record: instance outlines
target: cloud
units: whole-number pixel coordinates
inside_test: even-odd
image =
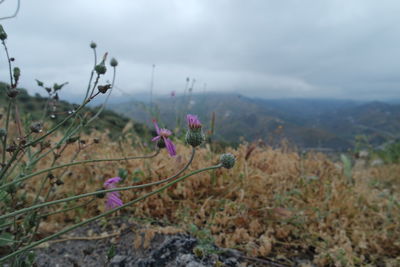
[[[325,97],[358,98],[361,93],[364,98],[389,98],[398,95],[400,62],[396,57],[400,35],[400,2],[385,0],[380,1],[366,0],[334,0],[330,1],[292,0],[285,1],[257,0],[242,1],[236,0],[194,0],[152,1],[107,0],[65,1],[38,0],[34,1],[23,1],[18,17],[12,20],[1,21],[9,35],[8,45],[23,73],[22,85],[28,88],[34,88],[33,78],[39,78],[50,83],[69,80],[68,94],[79,94],[86,85],[93,58],[89,45],[92,40],[97,42],[99,57],[106,51],[120,61],[117,80],[118,87],[132,93],[149,89],[151,65],[156,64],[155,90],[164,93],[184,87],[186,77],[196,78],[199,89],[207,83],[207,90],[229,91],[266,97]],[[12,12],[15,2],[10,0],[3,3],[0,16]],[[3,67],[0,71],[1,77],[8,77]],[[4,62],[4,52],[0,58]]]

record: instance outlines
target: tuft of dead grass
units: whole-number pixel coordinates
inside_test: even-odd
[[[303,156],[285,149],[274,149],[264,146],[243,144],[237,149],[228,150],[238,158],[235,167],[230,170],[220,169],[207,173],[198,174],[160,194],[149,198],[124,212],[132,217],[148,217],[166,220],[173,224],[187,225],[193,223],[199,228],[209,229],[218,246],[241,249],[250,256],[269,257],[284,257],[289,260],[294,257],[313,256],[315,264],[322,265],[348,266],[385,263],[389,266],[399,263],[400,247],[400,227],[399,180],[400,165],[391,165],[353,170],[355,184],[349,184],[340,167],[322,154],[312,153]],[[130,173],[121,186],[156,181],[171,175],[183,166],[190,155],[190,149],[178,144],[178,157],[172,158],[168,157],[165,151],[153,160],[127,161],[85,165],[73,167],[66,172],[59,170],[55,172],[55,176],[61,176],[65,184],[58,187],[53,197],[58,199],[73,194],[78,194],[99,189],[106,179],[117,175],[119,167],[125,169]],[[118,157],[122,155],[139,155],[145,153],[142,148],[132,146],[129,142],[123,145],[109,140],[104,133],[100,138],[102,143],[87,148],[80,154],[79,159]],[[49,216],[42,226],[42,231],[46,230],[44,225],[61,226],[80,219],[98,214],[104,211],[103,201],[99,199],[85,208],[83,212],[75,211]],[[191,169],[195,169],[217,163],[219,155],[213,154],[209,147],[199,148]],[[124,201],[137,197],[149,191],[149,189],[125,191],[122,194]],[[29,194],[36,191],[42,177],[37,177],[24,188]],[[136,183],[132,176],[137,171],[143,172],[145,178]],[[70,146],[65,153],[68,157],[73,155],[76,148]],[[88,139],[98,137],[99,133],[84,137]],[[40,167],[44,167],[48,162],[44,161]]]

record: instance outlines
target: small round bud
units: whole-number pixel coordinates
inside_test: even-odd
[[[113,67],[116,67],[118,65],[118,61],[114,58],[113,57],[110,61],[110,65]]]
[[[15,60],[14,56],[13,58],[12,56],[10,59],[11,62],[14,62]]]
[[[69,144],[75,143],[78,139],[79,140],[80,137],[78,136],[73,136],[75,137],[71,137],[66,140],[66,143]]]
[[[193,147],[196,147],[200,145],[204,140],[204,136],[201,130],[201,129],[197,130],[191,130],[187,131],[185,139],[187,143]]]
[[[105,94],[111,87],[111,85],[109,84],[105,85],[99,85],[98,87],[98,91],[103,94]]]
[[[95,195],[97,196],[95,197],[100,198],[104,198],[106,194],[104,193],[100,193]],[[95,191],[101,191],[106,189],[102,188]]]
[[[234,166],[236,160],[235,159],[234,155],[233,155],[230,153],[225,153],[227,154],[222,154],[220,158],[220,162],[224,168],[230,169],[231,168]]]
[[[30,125],[30,129],[32,133],[38,133],[42,132],[43,124],[40,122],[35,122]]]
[[[97,45],[96,43],[92,41],[90,44],[90,48],[94,49],[98,46]]]
[[[107,69],[104,63],[101,63],[95,66],[95,71],[96,71],[98,75],[102,75],[106,73]]]
[[[64,182],[62,180],[58,179],[57,179],[55,183],[56,185],[60,186],[64,184]]]
[[[3,137],[4,137],[8,134],[7,133],[6,129],[2,128],[0,128],[0,138]]]
[[[3,40],[7,39],[7,34],[4,30],[3,26],[0,24],[0,40],[5,41]]]
[[[51,173],[49,173],[47,176],[48,179],[52,180],[56,177]]]

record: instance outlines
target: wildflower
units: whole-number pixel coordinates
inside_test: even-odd
[[[204,136],[202,132],[202,125],[197,116],[195,115],[188,114],[187,117],[187,121],[189,130],[186,134],[186,142],[192,146],[193,147],[199,146],[204,140]]]
[[[106,209],[113,209],[117,207],[122,206],[123,204],[122,200],[120,198],[120,193],[117,191],[112,192],[106,193]],[[106,181],[104,184],[104,188],[107,189],[111,189],[116,188],[116,184],[120,182],[122,178],[118,177],[114,177],[107,180]]]
[[[194,130],[201,129],[202,127],[202,125],[197,116],[197,115],[188,114],[187,117],[187,121],[189,129]]]
[[[152,137],[152,141],[158,141],[157,146],[161,148],[166,147],[167,150],[170,156],[175,156],[176,154],[176,150],[175,146],[169,138],[168,138],[172,133],[170,130],[162,128],[161,129],[159,128],[157,123],[156,120],[153,120],[154,125],[157,133],[157,136],[153,138]]]

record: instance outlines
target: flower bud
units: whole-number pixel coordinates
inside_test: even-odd
[[[105,84],[107,85],[99,85],[98,87],[98,91],[103,94],[105,94],[111,87],[111,85],[109,84]]]
[[[90,48],[94,49],[98,46],[97,45],[96,43],[92,41],[90,44]]]
[[[4,30],[4,29],[0,23],[0,40],[5,41],[3,40],[7,39],[7,35],[5,31]]]
[[[200,145],[204,140],[204,136],[201,130],[201,129],[197,130],[189,130],[187,131],[185,139],[187,143],[193,147],[196,147]]]
[[[104,198],[106,194],[107,193],[100,193],[95,195],[97,196],[95,197],[100,198]],[[102,188],[95,191],[101,191],[106,189]]]
[[[101,63],[95,66],[95,71],[96,71],[98,75],[102,75],[106,73],[107,69],[104,63]]]
[[[18,81],[21,74],[21,72],[19,68],[17,67],[16,66],[13,70],[13,76],[16,83]]]
[[[233,167],[235,163],[235,156],[230,153],[225,153],[227,154],[222,154],[220,158],[220,162],[224,168],[225,168],[229,169]]]
[[[0,138],[4,137],[8,134],[7,133],[6,129],[2,128],[0,128]]]
[[[110,61],[110,65],[113,67],[116,67],[118,65],[118,61],[114,58],[113,57]]]

